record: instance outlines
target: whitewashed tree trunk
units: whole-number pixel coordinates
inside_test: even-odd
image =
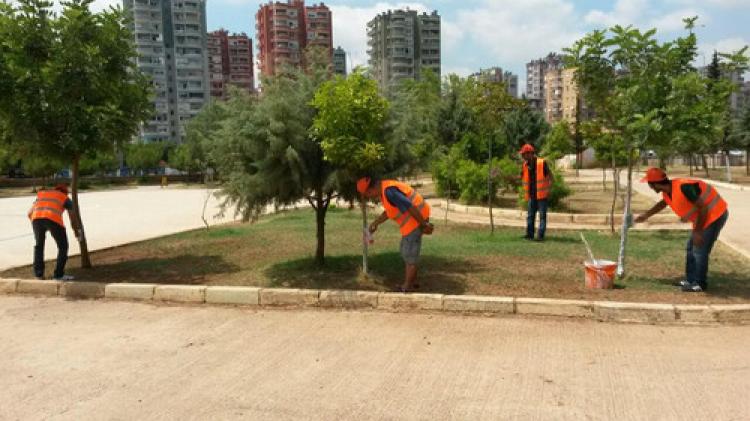
[[[368,229],[367,218],[367,204],[366,200],[362,200],[361,205],[363,225],[363,232],[362,230],[363,236],[363,263],[362,270],[364,275],[368,275],[368,243],[364,237],[364,231]]]
[[[726,172],[727,182],[731,183],[732,181],[731,165],[730,164],[729,151],[725,151],[725,156]]]
[[[617,274],[620,279],[625,275],[626,270],[625,269],[626,249],[628,236],[628,231],[630,227],[632,219],[631,211],[632,191],[633,168],[632,155],[632,149],[628,149],[628,164],[627,187],[625,204],[623,214],[623,218],[620,243]]]

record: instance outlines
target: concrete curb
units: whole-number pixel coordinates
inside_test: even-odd
[[[461,313],[476,313],[490,315],[524,315],[585,319],[623,323],[711,325],[722,324],[750,324],[750,304],[723,304],[695,305],[615,302],[537,298],[478,296],[462,296],[435,294],[412,294],[341,290],[278,289],[271,288],[207,286],[197,285],[171,285],[75,282],[64,282],[0,278],[0,294],[28,294],[40,296],[57,296],[74,298],[127,300],[163,302],[232,305],[256,307],[311,307],[353,309],[373,309],[391,311],[403,311]]]

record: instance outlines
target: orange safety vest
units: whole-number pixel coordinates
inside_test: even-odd
[[[42,190],[37,193],[37,198],[34,203],[30,212],[30,218],[32,221],[38,219],[49,219],[63,227],[64,227],[63,216],[65,202],[67,199],[67,195],[57,190]]]
[[[413,206],[417,208],[425,220],[429,220],[431,207],[429,205],[418,192],[408,185],[394,180],[383,180],[381,183],[381,201],[388,217],[396,222],[400,227],[400,232],[404,237],[412,233],[415,229],[419,228],[419,222],[408,212],[401,212],[398,207],[392,205],[386,198],[386,189],[390,187],[396,187],[409,199]]]
[[[702,229],[704,229],[723,215],[727,211],[728,205],[719,194],[717,190],[710,185],[702,181],[686,179],[674,179],[672,182],[672,190],[671,197],[665,193],[662,193],[663,199],[682,220],[692,222],[694,230],[699,215],[697,206],[688,200],[681,190],[682,185],[697,183],[702,193],[698,200],[706,205],[707,211],[706,221]]]
[[[550,178],[544,175],[544,165],[545,161],[541,158],[536,158],[536,200],[544,200],[548,198],[551,186]],[[524,160],[523,167],[523,186],[525,193],[525,200],[530,201],[530,186],[531,181],[529,176],[528,163]]]

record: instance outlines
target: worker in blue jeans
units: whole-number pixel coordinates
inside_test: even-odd
[[[535,240],[535,225],[537,212],[540,216],[540,224],[537,236],[535,241],[544,241],[546,230],[548,199],[551,189],[553,176],[545,160],[536,156],[535,149],[531,144],[525,144],[522,148],[520,152],[524,160],[521,177],[525,194],[525,198],[528,202],[527,229],[524,238],[528,240]]]

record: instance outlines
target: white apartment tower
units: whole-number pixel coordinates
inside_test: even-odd
[[[141,127],[140,138],[145,141],[169,141],[181,143],[185,134],[185,127],[188,121],[199,112],[209,97],[206,22],[206,0],[123,0],[123,8],[132,16],[131,26],[138,55],[137,62],[138,68],[151,78],[154,96],[154,116]]]

